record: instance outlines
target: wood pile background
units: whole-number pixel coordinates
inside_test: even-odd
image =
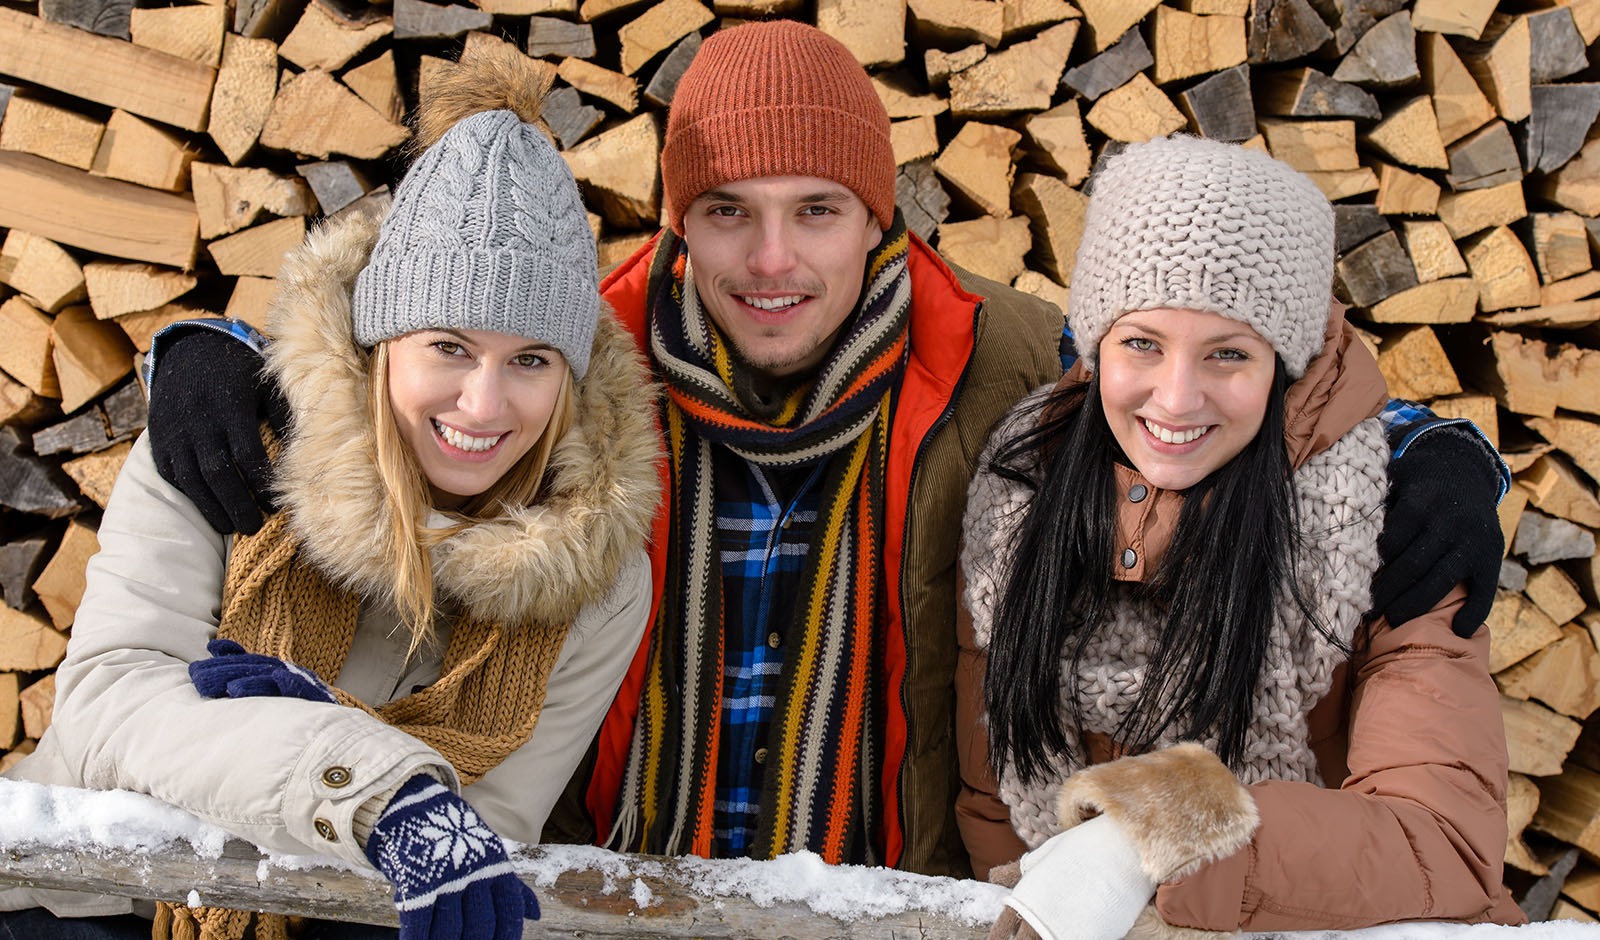
[[[400,170],[405,116],[431,78],[487,43],[512,42],[558,76],[545,116],[588,198],[602,266],[613,266],[650,236],[662,214],[656,159],[674,85],[706,34],[749,18],[800,17],[839,37],[870,71],[893,121],[900,203],[912,228],[956,263],[1065,305],[1086,198],[1079,189],[1102,154],[1126,142],[1181,130],[1263,148],[1314,177],[1337,207],[1339,288],[1377,352],[1393,393],[1475,421],[1503,451],[1518,480],[1500,508],[1509,551],[1491,623],[1514,773],[1507,878],[1535,912],[1589,919],[1600,909],[1600,719],[1600,603],[1600,498],[1600,130],[1600,76],[1588,55],[1600,32],[1600,0],[1080,0],[478,0],[475,6],[408,0],[234,0],[140,7],[128,0],[0,0],[0,593],[0,768],[28,752],[49,721],[54,682],[111,482],[146,414],[135,365],[162,324],[207,313],[260,322],[281,258],[321,216],[381,209]]]

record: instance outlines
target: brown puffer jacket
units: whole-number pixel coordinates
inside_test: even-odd
[[[1260,818],[1259,828],[1244,827],[1218,859],[1160,885],[1150,910],[1134,931],[1147,936],[1178,936],[1193,928],[1207,931],[1345,929],[1406,920],[1519,923],[1525,919],[1501,886],[1508,762],[1497,690],[1488,672],[1489,630],[1464,639],[1453,634],[1450,621],[1465,597],[1460,586],[1427,614],[1393,628],[1381,618],[1367,627],[1370,641],[1336,671],[1331,690],[1306,717],[1309,740],[1325,785],[1269,779],[1243,789]],[[963,787],[956,811],[975,870],[980,876],[1024,852],[988,763],[981,693],[986,654],[964,606],[958,629],[962,653],[957,678]],[[1338,391],[1320,408],[1300,410],[1301,424],[1286,428],[1292,452],[1301,460],[1330,444],[1329,431],[1347,420],[1330,412],[1356,404],[1350,417],[1364,418],[1371,391],[1353,388],[1371,356],[1345,343]],[[1183,497],[1149,488],[1158,498],[1120,507],[1118,544],[1142,543],[1140,568],[1153,572],[1171,536]],[[1154,786],[1118,756],[1107,737],[1091,734],[1082,738],[1097,789],[1162,806],[1168,782]],[[1182,838],[1174,821],[1132,835],[1137,844],[1171,844]],[[1120,468],[1119,485],[1143,482],[1135,472]]]

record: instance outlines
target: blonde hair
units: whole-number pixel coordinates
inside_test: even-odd
[[[462,507],[447,512],[460,521],[446,528],[432,528],[422,522],[432,505],[428,486],[417,459],[401,437],[389,399],[389,341],[381,342],[368,353],[369,409],[374,423],[376,459],[379,481],[397,530],[389,543],[394,577],[393,600],[401,618],[413,632],[407,656],[432,636],[435,601],[430,548],[473,522],[489,520],[537,502],[552,452],[571,427],[576,414],[575,392],[570,367],[565,372],[549,422],[535,445],[487,490],[468,499]]]

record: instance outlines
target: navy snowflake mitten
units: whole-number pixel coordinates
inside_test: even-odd
[[[234,640],[213,639],[206,645],[211,658],[190,663],[188,669],[192,682],[200,694],[206,698],[291,697],[331,704],[337,701],[332,691],[312,672],[293,663],[267,655],[250,653]]]
[[[429,775],[419,774],[406,781],[377,820],[366,846],[366,857],[393,882],[402,940],[516,940],[522,936],[524,920],[540,917],[536,895],[516,876],[501,839],[469,804]]]

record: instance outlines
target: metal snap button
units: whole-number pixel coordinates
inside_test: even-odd
[[[1134,484],[1130,489],[1128,495],[1129,500],[1135,503],[1143,501],[1148,494],[1148,490],[1146,486],[1142,484]]]
[[[776,649],[781,643],[781,638],[779,634],[775,632],[772,632],[767,639],[769,647]]]
[[[340,766],[333,766],[324,770],[321,776],[322,782],[329,787],[340,788],[347,786],[351,782],[352,776],[348,768]]]
[[[1131,569],[1137,564],[1138,558],[1136,553],[1133,549],[1129,548],[1123,550],[1121,557],[1121,562],[1124,568]]]
[[[330,822],[322,818],[318,818],[314,820],[314,827],[319,836],[325,840],[331,842],[338,842],[338,837],[334,828]]]

